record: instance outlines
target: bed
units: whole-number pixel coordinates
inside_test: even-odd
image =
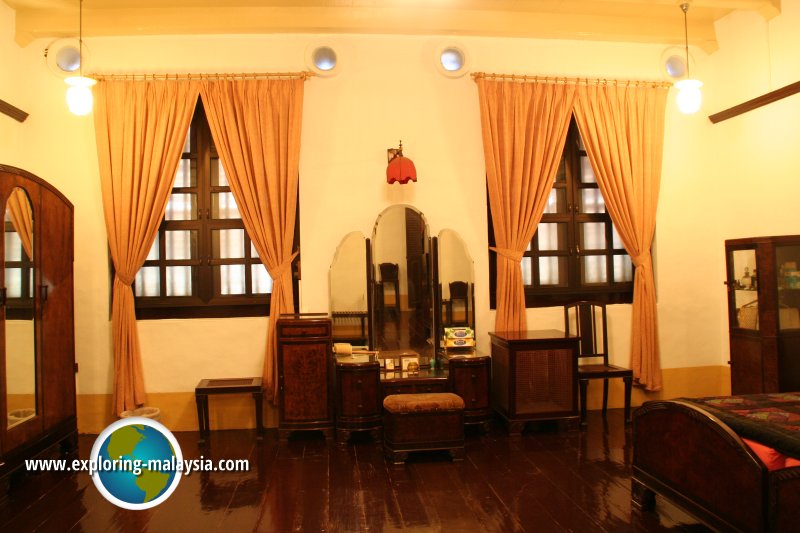
[[[800,393],[777,393],[771,394],[749,395],[647,402],[635,412],[633,422],[633,455],[632,500],[634,507],[646,511],[654,509],[656,495],[668,499],[713,528],[728,531],[800,531],[800,465],[800,434]],[[773,453],[774,462],[760,450],[762,460],[755,450],[760,446]],[[745,443],[745,439],[756,444],[752,447]]]

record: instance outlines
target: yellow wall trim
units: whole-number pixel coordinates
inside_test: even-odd
[[[707,366],[663,370],[663,391],[648,393],[635,387],[632,394],[632,406],[638,406],[646,401],[660,399],[724,395],[730,394],[730,374],[728,366]],[[255,410],[252,397],[246,394],[209,396],[209,406],[210,428],[215,429],[238,429],[255,427]],[[148,393],[148,406],[160,408],[161,414],[160,421],[172,431],[198,431],[195,396],[192,392],[172,393]],[[111,410],[111,394],[83,394],[78,396],[78,428],[80,433],[97,434],[116,419]],[[622,408],[624,401],[624,392],[622,380],[614,379],[609,381],[609,408]],[[602,405],[602,384],[600,380],[592,380],[589,386],[588,409],[600,409]],[[264,400],[264,427],[277,427],[278,411],[270,401]]]

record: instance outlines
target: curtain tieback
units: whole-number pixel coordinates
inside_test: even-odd
[[[273,280],[276,280],[282,276],[286,271],[290,269],[292,263],[297,256],[299,252],[294,252],[288,259],[276,267],[274,268],[268,268],[269,273]]]
[[[631,256],[632,262],[636,268],[647,266],[652,264],[652,260],[651,255],[649,250],[637,256]]]
[[[489,247],[490,250],[495,251],[499,255],[513,262],[520,263],[524,255],[524,252],[506,248]]]
[[[125,285],[130,287],[132,284],[135,278],[126,276],[118,272],[115,273],[115,278]]]

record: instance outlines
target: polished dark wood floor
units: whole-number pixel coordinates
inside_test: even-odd
[[[49,473],[22,476],[14,482],[9,501],[0,506],[0,532],[46,531],[148,531],[155,532],[190,531],[346,532],[353,531],[534,532],[549,531],[706,531],[687,516],[659,498],[656,513],[641,513],[630,508],[630,430],[624,427],[621,411],[611,410],[606,424],[598,412],[589,412],[588,430],[578,431],[545,424],[529,428],[522,437],[509,438],[497,427],[488,434],[469,433],[466,440],[466,460],[452,464],[447,455],[432,452],[412,455],[405,466],[386,465],[381,448],[367,438],[343,446],[325,441],[319,433],[296,433],[288,442],[278,443],[276,432],[271,432],[258,444],[251,430],[213,431],[207,448],[198,448],[196,432],[176,432],[185,458],[250,459],[251,471],[239,473],[196,473],[184,477],[171,497],[160,506],[144,511],[130,511],[114,507],[99,494],[87,474]],[[87,458],[95,436],[80,436],[78,457]]]

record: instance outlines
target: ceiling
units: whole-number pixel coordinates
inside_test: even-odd
[[[175,34],[336,33],[462,35],[571,39],[676,44],[683,44],[683,15],[680,8],[681,0],[296,0],[83,0],[83,36],[115,36]],[[77,37],[79,0],[4,0],[16,13],[15,41],[23,47],[36,38]],[[714,22],[737,9],[757,11],[767,20],[780,13],[781,0],[692,0],[688,14],[690,43],[710,52],[717,50]]]

